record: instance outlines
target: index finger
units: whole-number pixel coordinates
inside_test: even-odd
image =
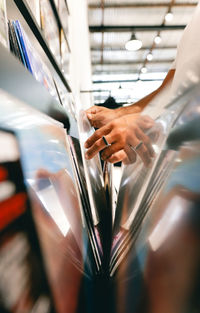
[[[105,135],[107,135],[110,131],[110,129],[107,125],[95,131],[93,135],[86,140],[88,141],[86,141],[84,146],[88,149],[89,148],[99,139]]]

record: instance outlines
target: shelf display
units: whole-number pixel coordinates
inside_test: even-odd
[[[64,34],[63,29],[61,29],[61,38],[60,36],[61,42],[61,64],[62,70],[64,74],[67,79],[69,78],[69,59],[70,51],[69,53],[68,43],[66,41]]]
[[[149,311],[156,312],[160,303],[170,311],[182,312],[182,307],[186,305],[191,313],[199,310],[198,294],[199,276],[199,230],[200,220],[199,215],[200,183],[199,168],[200,164],[199,105],[199,85],[170,106],[166,112],[157,121],[156,126],[148,135],[154,141],[153,145],[156,152],[156,157],[149,168],[144,168],[139,158],[135,165],[129,165],[124,168],[115,217],[113,231],[111,210],[106,199],[105,187],[99,158],[89,161],[84,159],[84,141],[95,131],[91,128],[84,111],[80,112],[77,125],[75,113],[71,118],[79,129],[79,135],[76,139],[66,134],[62,124],[24,104],[2,91],[0,99],[0,125],[10,129],[16,133],[19,150],[26,186],[29,191],[33,218],[35,224],[45,271],[53,298],[48,297],[48,307],[55,306],[55,313],[75,312],[112,312],[112,313]],[[2,198],[13,190],[9,185],[8,189],[0,194]],[[1,303],[8,311],[13,313],[5,299]],[[10,154],[11,148],[7,146],[0,154]],[[168,286],[173,284],[176,291],[175,295]],[[175,136],[174,132],[178,134],[175,141],[169,138]],[[30,245],[32,259],[35,251]],[[20,251],[24,262],[27,257]],[[185,251],[191,252],[184,259]],[[1,293],[5,298],[5,291]],[[27,313],[31,313],[28,307]]]
[[[42,308],[42,312],[46,313],[55,312],[51,295],[45,271],[39,243],[30,207],[30,201],[24,181],[20,160],[20,153],[18,145],[18,140],[13,132],[0,128],[0,141],[1,147],[6,146],[7,150],[0,151],[0,236],[0,299],[0,312],[10,312],[14,313],[21,312],[32,312],[37,308]]]
[[[55,5],[58,10],[59,4],[59,0],[54,0]]]
[[[9,47],[8,38],[7,20],[6,7],[6,0],[0,0],[0,41],[5,47]]]
[[[100,159],[98,154],[92,160],[86,160],[84,155],[86,151],[84,144],[87,138],[91,136],[94,131],[89,122],[86,115],[85,111],[80,110],[78,117],[78,125],[80,140],[80,144],[82,156],[85,175],[86,184],[90,202],[91,210],[91,215],[96,232],[98,239],[99,237],[100,250],[103,252],[104,262],[107,262],[110,248],[110,244],[112,227],[112,216],[111,209],[108,205],[106,198],[106,191],[105,193],[103,174]]]
[[[56,20],[51,6],[49,0],[40,0],[41,23],[41,26],[44,33],[44,35],[49,45],[50,49],[55,57],[59,65],[61,63],[60,46],[60,37],[58,24]]]
[[[30,11],[28,7],[33,2],[22,0],[8,0],[7,5],[9,16],[8,28],[11,54],[0,42],[0,237],[0,312],[13,313],[136,313],[171,313],[196,312],[200,312],[199,291],[200,279],[199,275],[200,253],[200,217],[199,213],[200,201],[200,134],[199,130],[200,112],[200,92],[199,85],[194,87],[168,106],[163,114],[157,119],[153,128],[147,134],[155,151],[155,157],[149,167],[145,167],[138,156],[135,163],[123,167],[122,178],[116,204],[113,195],[115,191],[112,179],[112,165],[105,163],[103,168],[99,154],[90,160],[86,160],[84,142],[95,132],[78,100],[69,94],[70,88],[67,82],[70,50],[67,40],[67,23],[69,14],[65,0],[40,0],[43,32],[38,26],[34,18],[38,1],[34,1]]]
[[[37,22],[40,27],[41,27],[40,11],[40,0],[26,0],[27,4],[28,4],[29,8],[31,11]]]
[[[38,81],[44,85],[47,89],[53,96],[55,93],[55,87],[50,73],[46,65],[42,62],[40,57],[35,49],[31,44],[28,38],[19,21],[11,21],[13,22],[9,22],[9,33],[11,50],[20,60],[23,64],[35,78]]]
[[[70,152],[70,147],[66,136],[66,132],[60,123],[33,109],[22,103],[16,99],[1,91],[1,111],[0,124],[15,131],[20,149],[20,157],[25,178],[26,187],[29,191],[32,208],[32,212],[38,234],[47,275],[49,283],[53,296],[57,313],[63,313],[69,310],[73,306],[77,306],[79,294],[79,287],[82,280],[85,275],[91,277],[99,270],[96,259],[94,247],[91,247],[89,237],[93,236],[88,228],[88,218],[85,214],[85,209],[80,195]],[[73,280],[73,284],[69,283]]]
[[[67,4],[65,0],[59,0],[59,7],[58,11],[60,18],[63,28],[63,29],[65,33],[67,37],[68,35],[68,17],[69,13]]]
[[[136,173],[137,181],[133,174],[136,169],[130,166],[126,167],[122,178],[121,187],[118,199],[118,208],[114,234],[110,267],[110,273],[116,288],[116,292],[110,303],[115,303],[117,309],[113,312],[152,312],[163,311],[170,312],[175,311],[181,313],[183,308],[187,307],[190,312],[198,311],[200,307],[196,297],[200,281],[198,273],[199,269],[199,246],[200,238],[198,230],[200,223],[199,212],[200,186],[199,163],[200,158],[199,147],[200,142],[199,129],[199,86],[195,86],[185,94],[169,106],[168,111],[157,120],[163,127],[161,134],[162,139],[156,148],[157,156],[151,167],[151,177],[143,176],[144,170],[140,170],[140,174]],[[185,258],[185,251],[190,251],[187,258]],[[173,291],[169,286],[174,286]],[[120,205],[122,212],[118,209]],[[173,127],[174,131],[170,132]]]

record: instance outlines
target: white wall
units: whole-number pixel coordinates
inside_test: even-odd
[[[80,96],[80,90],[91,90],[92,86],[91,64],[90,47],[89,39],[88,18],[87,0],[68,0],[68,4],[70,13],[69,22],[69,40],[71,49],[70,62],[70,85],[72,89],[73,94],[75,97]],[[84,108],[91,106],[91,96],[89,95],[81,94],[81,100]]]

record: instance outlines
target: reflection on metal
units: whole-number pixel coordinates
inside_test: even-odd
[[[149,242],[152,249],[154,251],[158,250],[165,242],[170,235],[171,233],[177,225],[182,216],[183,216],[184,212],[188,205],[188,201],[187,201],[179,196],[174,196],[176,197],[172,198],[168,204],[167,210],[166,210],[156,226],[153,230],[149,237]]]
[[[140,159],[133,165],[126,166],[123,172],[116,210],[111,217],[111,198],[113,191],[107,166],[105,172],[107,189],[103,183],[103,176],[99,159],[86,163],[84,156],[84,142],[93,132],[85,113],[81,111],[78,121],[81,139],[68,137],[60,124],[1,91],[0,104],[0,124],[15,131],[20,144],[20,155],[26,180],[30,193],[32,211],[40,241],[40,247],[43,257],[48,281],[58,313],[70,312],[113,313],[149,313],[183,313],[186,307],[189,312],[200,312],[199,298],[200,242],[200,133],[199,129],[200,113],[200,93],[198,85],[182,96],[172,101],[164,113],[159,116],[154,127],[147,134],[154,144],[156,156],[149,168],[145,168]],[[7,188],[7,195],[4,191],[3,196],[11,196],[14,191],[10,185],[1,182],[0,187]],[[7,179],[7,172],[0,167],[0,180]],[[12,256],[20,246],[16,244],[7,250]],[[17,224],[16,229],[20,229],[21,224]],[[5,252],[0,246],[0,253]],[[13,242],[7,239],[7,244]],[[17,263],[13,257],[13,264]]]

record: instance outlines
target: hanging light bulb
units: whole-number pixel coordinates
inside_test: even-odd
[[[160,44],[161,40],[161,38],[159,34],[154,38],[154,42],[157,44]]]
[[[147,68],[145,66],[141,68],[141,73],[145,74],[146,72],[147,74]]]
[[[171,9],[166,13],[165,17],[165,21],[169,22],[172,21],[173,17],[173,12],[172,14]]]
[[[137,39],[135,35],[135,33],[132,33],[130,40],[127,43],[126,41],[125,48],[129,51],[135,51],[139,50],[142,46],[142,41]]]
[[[153,59],[153,55],[150,51],[147,56],[147,60],[150,61]]]

